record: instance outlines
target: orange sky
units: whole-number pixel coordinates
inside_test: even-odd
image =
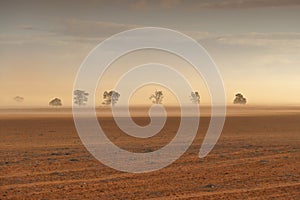
[[[0,1],[0,86],[3,93],[0,98],[0,107],[33,106],[48,106],[48,102],[55,97],[61,98],[65,106],[71,106],[73,83],[78,69],[87,54],[100,42],[113,34],[136,27],[153,26],[163,27],[178,30],[193,38],[203,45],[217,65],[223,78],[228,104],[231,104],[235,93],[240,92],[244,94],[250,104],[258,104],[299,105],[300,99],[299,91],[300,87],[300,28],[299,24],[300,14],[300,4],[295,1],[255,1],[251,3],[245,0],[235,1],[226,0],[219,3],[213,0],[202,3],[198,1],[174,1],[156,0],[151,3],[144,1],[125,1],[117,3],[110,1],[96,1],[88,0],[83,3],[79,1],[72,1],[72,6],[66,1],[37,2],[33,1]],[[147,51],[135,53],[120,59],[111,66],[111,71],[105,74],[103,84],[98,87],[97,102],[101,103],[101,95],[103,91],[112,89],[117,76],[121,72],[139,63],[149,62],[154,60],[168,64],[188,76],[192,85],[201,95],[202,104],[208,104],[210,100],[208,92],[202,79],[194,74],[188,64],[176,57],[164,53]],[[132,102],[139,104],[152,104],[148,97],[156,88],[154,86],[141,89],[133,96]],[[165,104],[173,104],[175,101],[171,94],[165,89]],[[14,100],[15,95],[24,97],[24,102],[20,103]]]

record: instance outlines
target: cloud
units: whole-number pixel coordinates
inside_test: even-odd
[[[49,29],[36,26],[28,24],[20,24],[15,27],[17,30],[12,33],[0,34],[0,44],[13,45],[39,44],[50,46],[57,46],[66,44],[67,43],[63,41],[58,38],[58,33]]]
[[[300,48],[300,33],[257,33],[253,32],[255,33],[247,33],[232,35],[228,35],[220,36],[216,38],[217,42],[222,43],[220,44],[235,45],[249,46],[266,47],[277,47],[281,48],[285,47],[296,48]]]
[[[224,1],[216,0],[172,0],[137,0],[135,1],[129,1],[132,2],[129,6],[131,9],[140,10],[163,9],[172,9],[176,8],[192,10],[205,9],[246,9],[250,8],[269,7],[275,7],[296,6],[300,6],[300,0],[222,0]]]
[[[287,68],[288,67],[298,67],[300,64],[300,59],[298,55],[296,54],[293,55],[289,54],[265,54],[261,60],[262,65],[265,66],[269,67],[278,66]]]
[[[182,31],[182,32],[196,40],[212,39],[215,39],[221,35],[219,34],[203,31]]]
[[[63,22],[64,26],[61,28],[51,31],[54,31],[59,39],[63,42],[72,43],[85,43],[94,44],[98,43],[111,36],[120,32],[139,27],[139,25],[131,24],[126,24],[110,22],[93,20],[68,19]]]
[[[236,48],[243,47],[247,48],[250,47],[262,49],[267,49],[273,52],[277,52],[279,51],[283,53],[289,54],[293,53],[300,53],[300,33],[296,32],[267,32],[269,33],[261,32],[248,32],[237,34],[225,34],[208,32],[194,31],[182,31],[186,34],[196,40],[201,44],[207,44],[228,47]]]
[[[269,7],[280,7],[300,5],[300,4],[299,0],[225,0],[221,1],[217,0],[204,0],[195,5],[196,8],[222,8],[250,8]]]
[[[58,46],[66,44],[66,42],[57,38],[53,35],[45,34],[32,34],[28,35],[20,34],[14,33],[16,34],[4,34],[0,35],[0,44],[7,45],[17,45],[38,44],[50,46]]]
[[[87,37],[105,37],[130,29],[139,27],[138,25],[130,24],[122,24],[118,23],[101,21],[91,20],[67,19],[69,20],[65,20],[64,25],[65,25],[61,32],[62,33],[66,35],[76,36]]]
[[[160,8],[163,9],[171,9],[178,6],[182,6],[183,1],[181,0],[151,0],[153,1],[145,0],[135,0],[137,1],[133,1],[130,5],[129,3],[129,8],[136,10],[148,10]]]
[[[21,24],[16,26],[17,29],[26,31],[21,33],[17,32],[12,34],[4,34],[0,35],[0,44],[24,45],[27,44],[38,44],[52,46],[56,46],[65,45],[69,43],[96,43],[101,41],[114,34],[130,29],[139,27],[138,25],[130,24],[125,24],[109,22],[92,20],[67,19],[62,22],[62,26],[52,27],[40,27],[27,24]]]
[[[20,29],[27,30],[35,30],[35,27],[31,25],[23,24],[22,24],[18,25],[19,30]]]

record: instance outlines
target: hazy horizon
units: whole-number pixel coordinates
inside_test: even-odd
[[[300,96],[299,92],[300,84],[300,28],[299,24],[300,14],[300,3],[296,1],[267,0],[259,1],[252,1],[244,0],[240,1],[226,0],[221,3],[217,1],[182,1],[156,0],[151,2],[142,0],[130,1],[108,1],[104,0],[72,1],[0,1],[0,84],[4,95],[0,95],[0,108],[48,107],[49,101],[57,97],[63,100],[63,106],[71,106],[74,79],[81,63],[90,51],[99,43],[112,35],[132,28],[153,26],[168,28],[180,31],[198,41],[208,52],[218,67],[224,82],[227,104],[231,105],[235,94],[241,92],[247,99],[249,105],[300,105]],[[101,105],[101,95],[106,90],[111,90],[120,73],[131,66],[155,60],[163,61],[188,76],[195,91],[200,92],[201,104],[208,105],[210,101],[209,94],[204,82],[201,78],[195,76],[187,64],[173,55],[148,51],[143,51],[130,54],[113,63],[110,70],[99,85],[96,97],[97,105]],[[157,89],[154,85],[135,92],[130,103],[134,105],[151,105],[151,101],[147,98]],[[176,105],[176,98],[168,91],[163,89],[165,93],[164,105]],[[23,102],[14,101],[15,96],[24,97]],[[180,87],[175,80],[174,87]],[[157,74],[147,74],[147,76],[154,76]],[[184,91],[188,95],[192,91]]]

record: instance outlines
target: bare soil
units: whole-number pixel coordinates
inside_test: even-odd
[[[32,112],[26,116],[26,111],[15,115],[2,112],[0,119],[0,199],[286,199],[300,199],[300,113],[292,109],[288,110],[260,109],[255,110],[247,108],[243,111],[233,111],[231,115],[227,116],[225,126],[221,136],[213,151],[205,158],[200,159],[198,155],[201,144],[210,120],[209,116],[201,117],[201,124],[196,139],[187,152],[174,163],[169,166],[158,171],[139,174],[119,172],[100,163],[87,151],[81,142],[75,128],[72,116],[68,114],[61,115],[42,114],[38,112]],[[133,138],[121,132],[110,116],[99,117],[99,121],[109,137],[114,143],[127,150],[137,152],[146,152],[158,149],[168,143],[176,133],[181,118],[175,116],[169,117],[165,127],[160,133],[149,139],[139,139]],[[134,120],[141,125],[149,123],[148,117],[135,116]]]

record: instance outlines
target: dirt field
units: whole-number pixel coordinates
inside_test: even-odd
[[[286,199],[300,199],[300,108],[276,108],[253,108],[231,109],[228,114],[223,132],[216,146],[208,156],[202,159],[198,158],[199,149],[209,122],[209,116],[201,116],[201,123],[197,137],[193,144],[185,154],[173,164],[159,171],[141,174],[133,174],[116,171],[105,166],[95,159],[83,146],[75,129],[73,119],[67,111],[57,115],[55,110],[45,114],[44,110],[30,112],[0,111],[0,199]],[[165,128],[157,135],[147,140],[133,138],[124,134],[116,127],[111,117],[99,117],[100,123],[107,132],[110,139],[116,144],[125,149],[136,152],[143,152],[156,150],[169,142],[176,132],[178,126],[179,118],[175,116],[168,118]],[[149,118],[136,116],[134,120],[139,124],[148,124]]]

